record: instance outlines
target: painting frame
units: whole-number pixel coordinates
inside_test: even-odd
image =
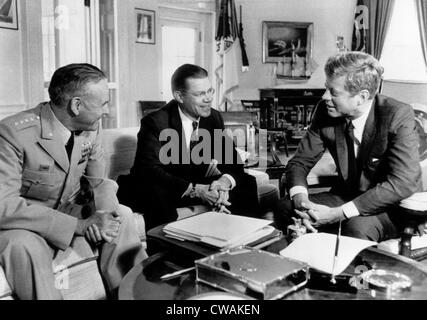
[[[156,12],[153,10],[144,9],[140,8],[135,8],[136,26],[136,43],[150,44],[154,45],[156,42]]]
[[[18,18],[18,5],[17,0],[0,0],[0,28],[6,29],[17,30],[19,29]]]
[[[262,32],[263,42],[262,49],[263,63],[273,63],[282,62],[285,56],[295,51],[296,50],[292,50],[292,46],[297,47],[294,49],[298,50],[298,47],[304,48],[306,60],[309,61],[312,59],[313,38],[313,22],[295,22],[273,21],[262,21]],[[302,43],[299,47],[298,43]]]

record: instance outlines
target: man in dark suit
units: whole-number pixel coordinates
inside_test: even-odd
[[[172,90],[174,99],[161,109],[144,117],[141,122],[135,161],[129,177],[119,179],[119,198],[136,211],[144,213],[147,229],[178,219],[176,208],[201,203],[211,205],[219,210],[250,216],[258,213],[257,187],[255,179],[244,172],[243,164],[234,147],[233,141],[224,132],[224,122],[219,112],[211,108],[214,90],[211,86],[206,70],[198,66],[186,64],[178,68],[172,76]]]
[[[376,241],[380,241],[396,236],[405,222],[405,216],[394,210],[399,201],[421,190],[421,170],[419,165],[418,144],[413,111],[410,106],[378,94],[383,69],[375,58],[367,54],[359,52],[346,52],[330,57],[325,65],[326,81],[326,91],[314,114],[312,122],[295,155],[289,162],[286,169],[286,183],[290,199],[282,199],[275,210],[275,221],[283,230],[291,223],[290,218],[294,213],[302,219],[307,229],[315,232],[317,228],[336,232],[336,222],[342,221],[342,233],[349,236]],[[308,196],[306,179],[309,172],[321,157],[325,149],[329,150],[337,166],[338,180],[330,191]]]

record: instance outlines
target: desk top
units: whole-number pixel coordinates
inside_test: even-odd
[[[400,292],[391,296],[381,291],[377,291],[362,283],[358,290],[349,291],[333,288],[321,287],[322,281],[310,281],[306,288],[289,295],[284,298],[290,300],[328,300],[332,299],[349,300],[392,299],[427,299],[427,266],[410,259],[373,248],[368,248],[360,253],[350,267],[357,274],[367,270],[367,266],[376,269],[386,269],[392,271],[399,272],[408,276],[412,279],[413,285],[410,291]],[[174,263],[174,252],[162,252],[152,256],[133,268],[125,277],[120,286],[119,299],[128,300],[185,300],[204,293],[218,292],[218,289],[196,282],[195,271],[190,272],[166,281],[160,280],[160,276],[177,270],[183,267]],[[311,278],[316,279],[314,272]],[[348,269],[343,273],[348,273]]]

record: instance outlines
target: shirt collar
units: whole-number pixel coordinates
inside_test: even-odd
[[[363,129],[365,125],[371,109],[373,104],[373,101],[372,101],[369,106],[361,116],[357,118],[352,120],[352,122],[355,128],[360,129],[364,130]]]
[[[50,105],[49,106],[50,110],[52,114],[52,118],[53,126],[56,127],[57,132],[59,135],[60,139],[64,144],[65,145],[68,143],[69,139],[71,136],[71,131],[62,124],[62,122],[58,120]]]
[[[181,109],[181,106],[178,106],[178,109],[182,123],[185,124],[183,123],[187,123],[189,122],[191,123],[195,120],[193,120],[185,114],[183,112]],[[201,118],[199,118],[195,121],[199,123],[200,119]]]

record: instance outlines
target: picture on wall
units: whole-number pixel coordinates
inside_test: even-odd
[[[0,0],[0,28],[4,28],[18,30],[18,25],[17,4],[17,0]]]
[[[155,44],[155,11],[136,8],[136,12],[137,32],[137,38],[136,42],[139,43]]]
[[[286,76],[297,77],[306,76],[308,72],[306,67],[310,60],[312,55],[313,27],[313,23],[297,22],[263,21],[263,63],[277,63],[280,67],[282,75]]]

